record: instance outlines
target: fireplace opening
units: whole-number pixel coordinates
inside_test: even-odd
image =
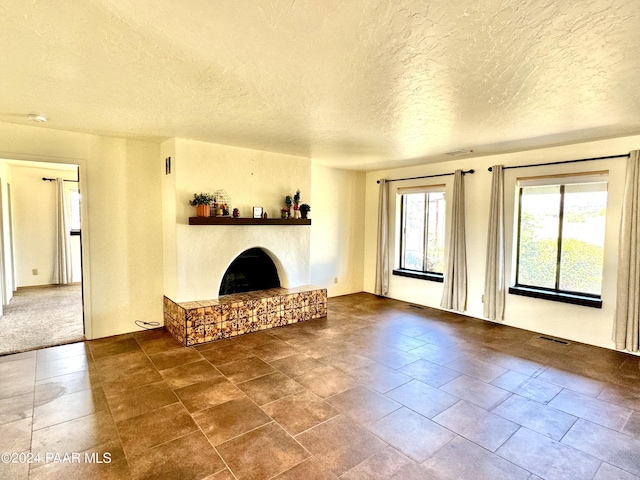
[[[219,291],[220,296],[225,295],[266,289],[280,287],[280,281],[276,267],[272,259],[261,248],[252,248],[243,252],[233,261],[224,274]]]

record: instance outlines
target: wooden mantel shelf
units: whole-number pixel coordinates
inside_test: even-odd
[[[189,217],[189,225],[286,225],[290,226],[311,225],[311,219],[293,219],[271,218],[264,219],[244,218],[220,217]]]

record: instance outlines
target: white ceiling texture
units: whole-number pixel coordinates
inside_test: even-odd
[[[391,0],[28,0],[5,0],[0,3],[0,122],[27,123],[27,113],[38,113],[50,118],[42,127],[158,141],[178,137],[311,157],[321,164],[361,170],[442,161],[449,150],[470,149],[480,155],[640,133],[640,5],[638,0],[463,0],[429,1]]]

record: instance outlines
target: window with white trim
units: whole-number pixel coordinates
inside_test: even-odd
[[[80,220],[80,194],[79,189],[75,188],[69,190],[70,219],[70,228],[72,234],[80,234],[81,225]]]
[[[398,265],[399,269],[394,270],[394,274],[399,275],[438,281],[442,281],[444,268],[445,212],[446,207],[444,185],[430,187],[423,187],[399,189],[398,194],[400,205],[400,244]]]
[[[512,293],[596,307],[602,307],[601,296],[607,201],[607,172],[596,172],[590,174],[522,179],[518,180],[518,205],[515,285],[510,289]]]

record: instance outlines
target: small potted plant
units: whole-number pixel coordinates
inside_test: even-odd
[[[191,206],[196,206],[196,213],[198,217],[206,217],[210,216],[210,205],[213,200],[214,202],[214,196],[209,193],[202,193],[196,194],[194,193],[193,199],[189,202]]]
[[[301,214],[301,218],[303,219],[307,219],[308,217],[308,213],[311,209],[311,207],[307,204],[301,204],[299,208]]]

